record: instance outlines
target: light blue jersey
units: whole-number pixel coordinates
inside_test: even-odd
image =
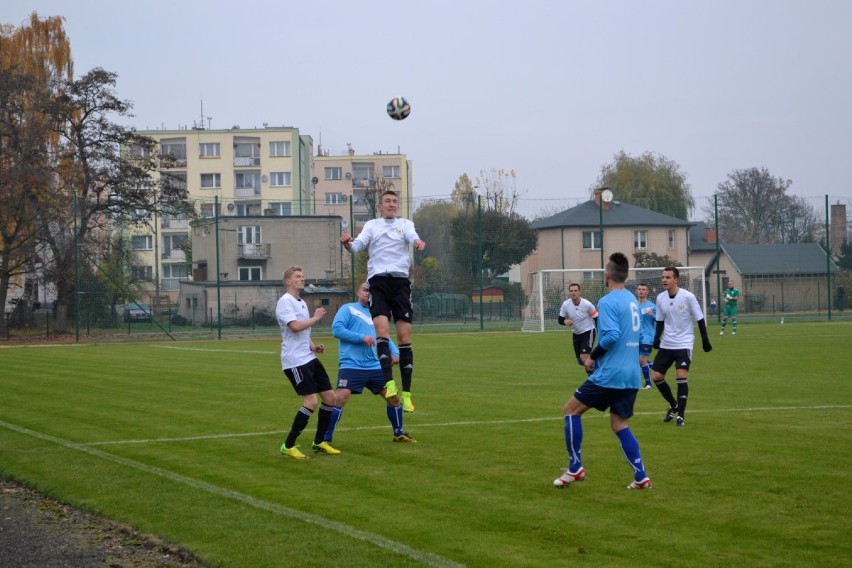
[[[640,344],[652,345],[656,330],[656,303],[647,300],[639,305],[641,326],[640,333]]]
[[[374,347],[367,346],[363,340],[366,335],[376,338],[375,326],[368,308],[357,302],[352,302],[341,306],[335,316],[332,326],[332,333],[339,341],[339,368],[343,369],[368,370],[382,370]],[[399,357],[399,350],[394,342],[390,340],[391,354],[395,357]]]
[[[637,363],[639,356],[640,324],[640,314],[637,300],[631,292],[625,289],[611,291],[598,302],[598,330],[599,334],[598,345],[607,351],[603,356],[595,360],[596,366],[589,380],[600,387],[616,389],[639,389],[643,385],[640,369]]]

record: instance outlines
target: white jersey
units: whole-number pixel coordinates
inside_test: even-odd
[[[694,294],[680,287],[674,298],[669,298],[669,293],[665,291],[658,295],[656,301],[656,321],[664,321],[664,330],[659,347],[667,349],[692,349],[694,344],[694,323],[704,318],[701,308]]]
[[[301,366],[313,360],[315,356],[310,348],[311,342],[311,327],[299,332],[292,332],[287,324],[292,321],[305,321],[311,318],[305,301],[286,292],[277,302],[276,311],[276,317],[280,327],[282,340],[281,351],[281,359],[282,369],[289,369]]]
[[[380,218],[368,221],[364,226],[360,234],[351,243],[352,253],[367,249],[369,253],[368,268],[368,279],[378,274],[384,274],[402,277],[409,277],[410,260],[409,245],[419,238],[413,222],[402,218],[386,219]]]
[[[569,299],[562,304],[559,314],[563,318],[572,320],[573,324],[572,329],[574,334],[580,334],[595,329],[596,325],[595,320],[598,312],[593,304],[584,298],[580,298],[579,305],[575,305],[572,299]]]

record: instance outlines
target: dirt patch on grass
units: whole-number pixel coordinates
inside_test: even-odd
[[[190,553],[154,537],[96,515],[72,508],[8,480],[0,479],[0,566],[44,568],[205,568],[203,564]]]

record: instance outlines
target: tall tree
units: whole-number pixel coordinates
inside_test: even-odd
[[[679,164],[661,155],[646,152],[637,157],[629,156],[623,150],[613,156],[613,161],[602,166],[595,187],[609,187],[614,193],[617,200],[682,219],[687,220],[695,204],[686,174],[681,171]]]
[[[155,184],[150,174],[160,166],[154,140],[120,126],[115,120],[131,116],[131,102],[119,99],[115,94],[116,74],[96,67],[78,79],[64,82],[60,87],[52,110],[61,140],[57,173],[57,191],[62,197],[62,207],[44,212],[45,239],[51,248],[54,269],[51,273],[56,285],[58,306],[57,323],[64,321],[63,315],[73,296],[74,243],[81,247],[82,257],[86,262],[96,263],[111,236],[111,232],[120,228],[119,223],[143,224],[152,213],[186,214],[191,217],[194,213],[184,185],[170,183],[170,176],[162,176],[160,184]],[[168,160],[164,158],[164,167],[168,167]]]
[[[34,275],[45,255],[38,253],[37,239],[41,226],[43,212],[52,207],[53,159],[58,149],[59,138],[51,128],[52,117],[46,108],[57,84],[72,77],[73,67],[69,42],[65,34],[62,17],[52,17],[42,20],[33,12],[28,24],[19,28],[9,25],[0,25],[0,306],[5,306],[10,283],[13,278]],[[0,321],[0,330],[5,326],[5,321]]]
[[[813,242],[819,229],[819,222],[816,212],[804,199],[786,194],[792,184],[791,180],[773,176],[766,168],[753,168],[732,171],[725,181],[718,184],[718,220],[721,238],[730,243],[753,244],[765,244],[791,242]],[[712,199],[708,199],[708,205],[704,208],[710,223],[713,219],[714,209]]]

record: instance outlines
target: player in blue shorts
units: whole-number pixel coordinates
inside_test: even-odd
[[[393,442],[412,443],[416,442],[403,428],[403,407],[394,380],[387,381],[375,350],[376,340],[376,331],[369,307],[370,289],[365,281],[356,292],[357,301],[343,305],[336,314],[332,326],[332,333],[339,341],[339,366],[337,387],[331,419],[323,440],[330,444],[344,407],[352,394],[360,394],[366,388],[376,395],[381,395],[387,401],[387,415],[393,429]],[[399,350],[392,340],[389,340],[390,352],[394,363],[399,362]]]
[[[645,383],[645,389],[652,389],[651,372],[651,363],[648,359],[652,351],[653,342],[656,328],[655,309],[656,304],[648,299],[649,291],[647,284],[638,284],[636,293],[640,312],[640,318],[641,326],[640,330],[639,363],[640,367]]]
[[[650,489],[653,483],[646,473],[638,442],[629,428],[629,420],[632,415],[637,392],[642,384],[641,374],[637,366],[640,335],[640,315],[636,297],[624,286],[629,270],[629,262],[623,253],[614,253],[609,258],[605,271],[605,281],[610,290],[598,303],[598,343],[585,364],[586,370],[591,372],[588,378],[575,392],[564,407],[564,431],[569,460],[565,473],[552,483],[558,488],[586,479],[586,472],[582,465],[581,452],[583,433],[581,415],[591,408],[610,411],[611,428],[617,437],[624,455],[633,470],[634,478],[627,489]]]

